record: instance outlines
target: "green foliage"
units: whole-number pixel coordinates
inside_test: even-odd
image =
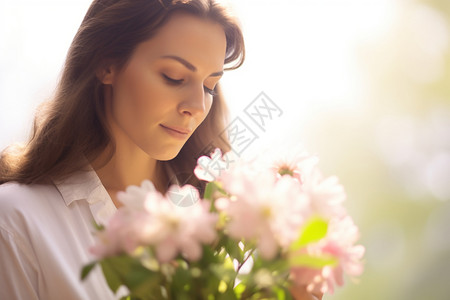
[[[308,245],[319,241],[325,237],[327,233],[328,229],[328,221],[320,217],[312,217],[306,223],[303,227],[298,239],[290,245],[291,255],[289,259],[289,264],[292,266],[315,268],[319,269],[327,266],[331,266],[333,267],[337,265],[338,261],[337,257],[326,255],[314,256],[304,253],[300,250]]]
[[[290,246],[291,250],[298,250],[302,248],[311,243],[317,242],[318,241],[326,236],[328,228],[328,221],[322,218],[318,217],[313,217],[308,221],[306,222],[298,239]]]
[[[97,264],[96,260],[95,262],[90,263],[87,265],[85,265],[82,269],[81,274],[81,278],[83,281],[95,266]]]
[[[336,258],[332,256],[319,256],[321,257],[302,254],[291,258],[290,261],[290,265],[295,266],[300,266],[314,268],[322,268],[326,266],[332,266],[332,267],[336,266],[338,262],[337,258]]]
[[[121,285],[125,285],[130,290],[132,299],[140,299],[144,300],[151,299],[162,299],[163,296],[159,285],[163,282],[163,277],[161,273],[152,271],[144,267],[137,258],[134,258],[124,254],[118,256],[114,256],[103,259],[100,263],[107,282],[112,291],[116,292]]]

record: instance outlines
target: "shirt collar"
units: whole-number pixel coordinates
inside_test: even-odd
[[[84,200],[89,204],[89,207],[96,223],[105,225],[110,217],[117,211],[117,209],[93,168],[88,163],[87,170],[83,170],[77,171],[66,178],[58,180],[53,178],[53,182],[60,193],[66,205],[69,206],[75,201]]]
[[[106,225],[109,219],[117,210],[117,209],[112,200],[95,171],[89,163],[87,163],[87,169],[78,171],[63,179],[51,179],[60,193],[66,205],[69,206],[75,201],[86,200],[96,223]],[[180,184],[173,169],[167,164],[166,169],[171,180],[171,184]]]

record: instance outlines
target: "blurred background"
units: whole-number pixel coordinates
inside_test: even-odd
[[[266,149],[277,151],[302,148],[320,157],[320,167],[325,175],[337,175],[349,194],[346,206],[361,231],[360,243],[366,247],[365,273],[358,279],[346,278],[346,286],[337,289],[334,295],[325,295],[325,300],[362,299],[449,300],[450,294],[450,0],[229,0],[229,4],[240,19],[246,40],[247,52],[246,62],[240,69],[225,73],[222,82],[233,120],[239,119],[250,127],[257,137],[241,154],[246,155]],[[87,0],[59,0],[47,1],[0,0],[0,150],[13,142],[25,140],[29,133],[34,112],[38,104],[51,96],[69,45],[91,1]],[[261,100],[261,92],[279,111],[269,118],[264,128],[258,127],[247,115],[249,106]]]

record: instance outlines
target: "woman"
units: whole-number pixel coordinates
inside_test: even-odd
[[[84,282],[79,279],[80,267],[92,259],[86,249],[93,245],[92,222],[104,223],[120,205],[115,194],[129,185],[138,185],[145,179],[150,179],[163,194],[172,183],[193,184],[203,191],[204,185],[191,175],[198,157],[219,146],[224,153],[230,150],[228,143],[219,137],[227,121],[227,109],[218,83],[225,70],[236,69],[242,65],[245,55],[243,37],[238,24],[223,7],[211,0],[158,1],[154,0],[95,0],[91,5],[70,47],[62,74],[53,99],[42,107],[36,117],[32,136],[26,145],[10,147],[3,152],[0,161],[0,242],[2,250],[0,260],[0,299],[115,299],[98,268]],[[292,288],[298,299],[309,299],[310,295],[304,294],[304,287]],[[233,67],[223,68],[230,62],[236,62]]]

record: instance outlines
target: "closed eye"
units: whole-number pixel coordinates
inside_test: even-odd
[[[171,78],[164,74],[162,74],[165,79],[171,84],[179,85],[179,84],[183,83],[184,80],[183,79],[179,79],[179,80]],[[210,89],[205,86],[204,87],[204,91],[213,96],[216,96],[218,94],[214,89]]]
[[[180,84],[183,82],[183,79],[178,79],[180,80],[173,79],[164,74],[163,75],[163,76],[169,83]]]

